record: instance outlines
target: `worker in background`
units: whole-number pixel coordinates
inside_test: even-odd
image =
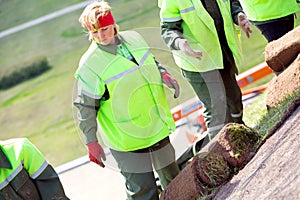
[[[183,76],[190,84],[198,97],[204,105],[204,115],[207,128],[206,137],[200,137],[194,145],[198,150],[214,138],[226,123],[234,122],[243,124],[243,108],[241,91],[236,81],[237,67],[236,63],[241,61],[241,50],[239,38],[239,33],[234,24],[238,25],[245,33],[248,38],[252,31],[248,20],[242,9],[238,0],[197,0],[193,1],[185,0],[162,0],[158,2],[160,8],[161,26],[161,35],[166,44],[172,51],[175,62],[181,69]],[[186,153],[191,152],[189,148]]]
[[[299,11],[299,7],[297,3],[300,2],[300,0],[287,0],[279,1],[281,0],[276,1],[272,0],[239,0],[250,22],[254,24],[261,32],[268,41],[268,43],[281,37],[294,28],[294,21],[295,13]]]
[[[103,149],[103,145],[98,142],[97,133],[97,121],[99,125],[100,136],[116,161],[121,172],[125,179],[127,198],[137,200],[158,200],[158,191],[152,165],[157,173],[163,188],[180,172],[175,159],[175,151],[169,140],[169,133],[175,129],[175,124],[172,117],[164,90],[163,82],[175,90],[175,99],[179,94],[179,87],[177,81],[154,59],[146,42],[141,35],[134,31],[126,31],[120,32],[112,14],[111,8],[106,1],[92,3],[85,8],[79,19],[81,25],[87,29],[91,42],[89,49],[85,52],[80,61],[79,66],[75,74],[77,80],[78,92],[77,97],[74,101],[74,105],[78,108],[78,121],[87,146],[90,160],[103,168],[106,157]]]
[[[0,140],[0,199],[3,200],[53,200],[64,200],[68,199],[65,194],[63,187],[57,174],[53,168],[45,159],[39,150],[26,138],[14,138],[16,139]]]

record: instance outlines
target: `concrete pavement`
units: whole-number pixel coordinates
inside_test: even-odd
[[[64,188],[67,195],[71,200],[125,200],[126,198],[124,182],[123,178],[119,172],[115,170],[108,167],[102,168],[97,165],[93,163],[89,162],[88,157],[83,157],[59,167],[55,169],[58,173]]]

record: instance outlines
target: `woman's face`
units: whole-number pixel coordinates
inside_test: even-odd
[[[98,29],[98,31],[92,32],[92,35],[95,41],[103,45],[106,45],[115,44],[115,24],[111,25]]]

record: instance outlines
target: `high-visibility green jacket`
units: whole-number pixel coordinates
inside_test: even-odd
[[[11,199],[15,200],[28,199],[36,200],[43,199],[59,199],[63,200],[68,199],[65,195],[62,186],[56,173],[53,168],[49,165],[40,152],[28,139],[21,138],[0,141],[0,199],[6,200]]]
[[[118,54],[114,54],[101,50],[94,41],[81,59],[79,66],[74,76],[83,83],[82,89],[85,95],[95,98],[103,96],[105,92],[109,92],[109,98],[100,101],[100,107],[97,114],[97,119],[100,126],[102,138],[106,145],[113,149],[121,151],[131,151],[148,147],[156,143],[169,135],[170,130],[174,130],[175,126],[168,104],[162,83],[161,76],[148,46],[145,41],[137,32],[131,31],[119,32],[119,34],[126,42],[126,46],[137,62],[137,64]]]
[[[287,16],[296,12],[299,11],[299,7],[297,4],[296,0],[254,0],[240,0],[240,2],[247,16],[250,21],[258,22],[271,20],[276,19]]]
[[[189,71],[202,72],[223,68],[223,58],[216,28],[215,29],[214,21],[203,6],[200,0],[163,0],[161,3],[160,17],[162,22],[175,22],[183,19],[182,26],[184,38],[188,40],[190,46],[194,49],[202,51],[203,55],[201,60],[187,56],[179,50],[172,50],[174,59],[177,65],[181,68]],[[241,62],[241,50],[240,41],[238,36],[239,30],[236,29],[231,14],[230,0],[217,0],[223,20],[225,33],[228,44],[236,60],[237,64]]]
[[[162,2],[162,0],[158,0],[158,7],[161,8]]]

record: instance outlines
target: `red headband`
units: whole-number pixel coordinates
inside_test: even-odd
[[[101,16],[98,18],[98,22],[99,28],[105,27],[111,25],[115,23],[114,20],[114,19],[111,12],[110,11],[107,15],[103,16]]]
[[[105,27],[111,25],[115,23],[114,20],[114,19],[111,12],[110,11],[107,15],[103,16],[99,16],[98,18],[98,22],[99,28]],[[93,29],[90,25],[91,24],[86,24],[87,29],[90,31],[94,30]]]

